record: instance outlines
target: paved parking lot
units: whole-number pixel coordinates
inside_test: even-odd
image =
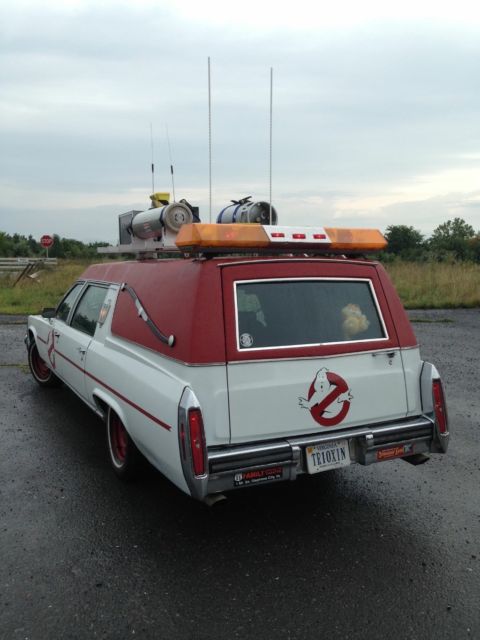
[[[109,471],[103,425],[68,389],[41,390],[27,372],[22,319],[0,319],[0,639],[93,638],[217,639],[257,637],[302,639],[397,638],[401,639],[480,638],[480,407],[479,394],[480,312],[476,310],[412,312],[423,355],[437,365],[445,381],[453,435],[449,453],[417,468],[398,460],[366,468],[356,466],[287,484],[240,492],[210,509],[184,496],[153,470],[140,482],[125,486]]]

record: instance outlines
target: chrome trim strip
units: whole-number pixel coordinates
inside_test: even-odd
[[[247,360],[228,361],[228,366],[257,363],[274,362],[309,360],[319,360],[346,357],[359,356],[357,355],[368,354],[373,355],[382,353],[401,352],[405,350],[420,349],[418,344],[414,346],[401,348],[397,347],[391,348],[384,348],[372,350],[358,351],[350,351],[346,353],[342,353],[329,355],[302,356],[279,358],[278,357]]]
[[[388,425],[371,425],[350,429],[309,436],[291,437],[287,438],[282,441],[275,441],[271,444],[265,443],[255,445],[235,446],[227,450],[218,450],[208,451],[208,461],[216,463],[221,462],[227,462],[233,459],[239,459],[239,463],[243,457],[276,453],[283,454],[299,447],[325,443],[331,441],[371,436],[376,436],[408,432],[427,427],[433,427],[433,421],[424,416],[413,420]]]
[[[247,457],[250,455],[258,455],[264,453],[275,453],[273,452],[285,453],[290,452],[291,448],[287,441],[284,443],[274,444],[254,445],[245,447],[235,448],[231,450],[223,451],[216,451],[208,452],[208,461],[211,462],[227,461],[230,459],[240,457]]]
[[[204,440],[204,450],[205,474],[201,476],[196,476],[194,472],[191,450],[190,436],[188,420],[188,413],[189,409],[196,408],[201,409],[200,403],[194,393],[189,387],[185,387],[178,408],[178,423],[177,427],[178,435],[179,456],[181,461],[184,478],[192,496],[197,499],[202,500],[205,498],[208,492],[208,456]],[[185,439],[182,444],[182,432]],[[182,456],[184,448],[186,457]]]
[[[344,431],[338,431],[334,434],[329,434],[307,437],[289,438],[288,442],[293,445],[304,446],[324,443],[341,439],[347,439],[365,436],[371,434],[375,436],[386,435],[400,433],[433,426],[433,422],[425,416],[412,422],[404,422],[393,425],[377,426],[373,425]]]

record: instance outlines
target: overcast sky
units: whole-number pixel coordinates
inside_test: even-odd
[[[390,224],[410,224],[428,235],[438,224],[459,215],[480,231],[480,9],[474,3],[405,1],[393,8],[383,0],[319,2],[281,2],[206,0],[171,1],[1,0],[0,11],[0,230],[40,237],[44,232],[86,240],[117,241],[117,215],[127,210],[149,208],[151,151],[150,126],[152,122],[157,191],[170,190],[169,157],[166,132],[168,126],[176,180],[176,196],[199,205],[202,219],[208,221],[208,119],[207,56],[212,58],[212,91],[213,215],[233,198],[251,195],[256,199],[268,199],[269,119],[269,73],[274,67],[273,148],[273,202],[282,224],[313,224],[331,226],[374,226],[383,230]]]

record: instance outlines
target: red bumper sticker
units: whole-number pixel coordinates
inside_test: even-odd
[[[377,451],[376,456],[378,461],[388,460],[394,458],[403,457],[407,455],[411,455],[414,453],[413,448],[413,444],[406,444],[404,445],[391,447],[383,449]]]
[[[234,474],[234,486],[236,487],[245,486],[267,481],[280,480],[283,478],[283,467],[270,467],[272,468],[261,469],[243,472]]]

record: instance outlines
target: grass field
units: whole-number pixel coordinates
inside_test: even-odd
[[[451,264],[395,262],[386,267],[406,308],[435,308],[480,307],[480,265],[468,263]],[[88,263],[64,261],[55,269],[42,271],[37,281],[26,279],[12,289],[12,279],[5,278],[0,281],[0,313],[9,314],[26,314],[37,313],[44,307],[55,306],[63,294],[80,274],[84,271]]]
[[[27,278],[20,282],[15,288],[11,286],[17,276],[3,277],[0,281],[0,313],[9,314],[36,314],[45,307],[52,307],[56,306],[63,294],[78,277],[88,266],[88,262],[60,261],[58,268],[50,268],[40,272],[39,276],[35,281]]]
[[[386,266],[388,272],[395,285],[404,305],[408,308],[443,308],[480,307],[480,265],[471,263],[459,263],[455,264],[435,263],[396,262]]]

